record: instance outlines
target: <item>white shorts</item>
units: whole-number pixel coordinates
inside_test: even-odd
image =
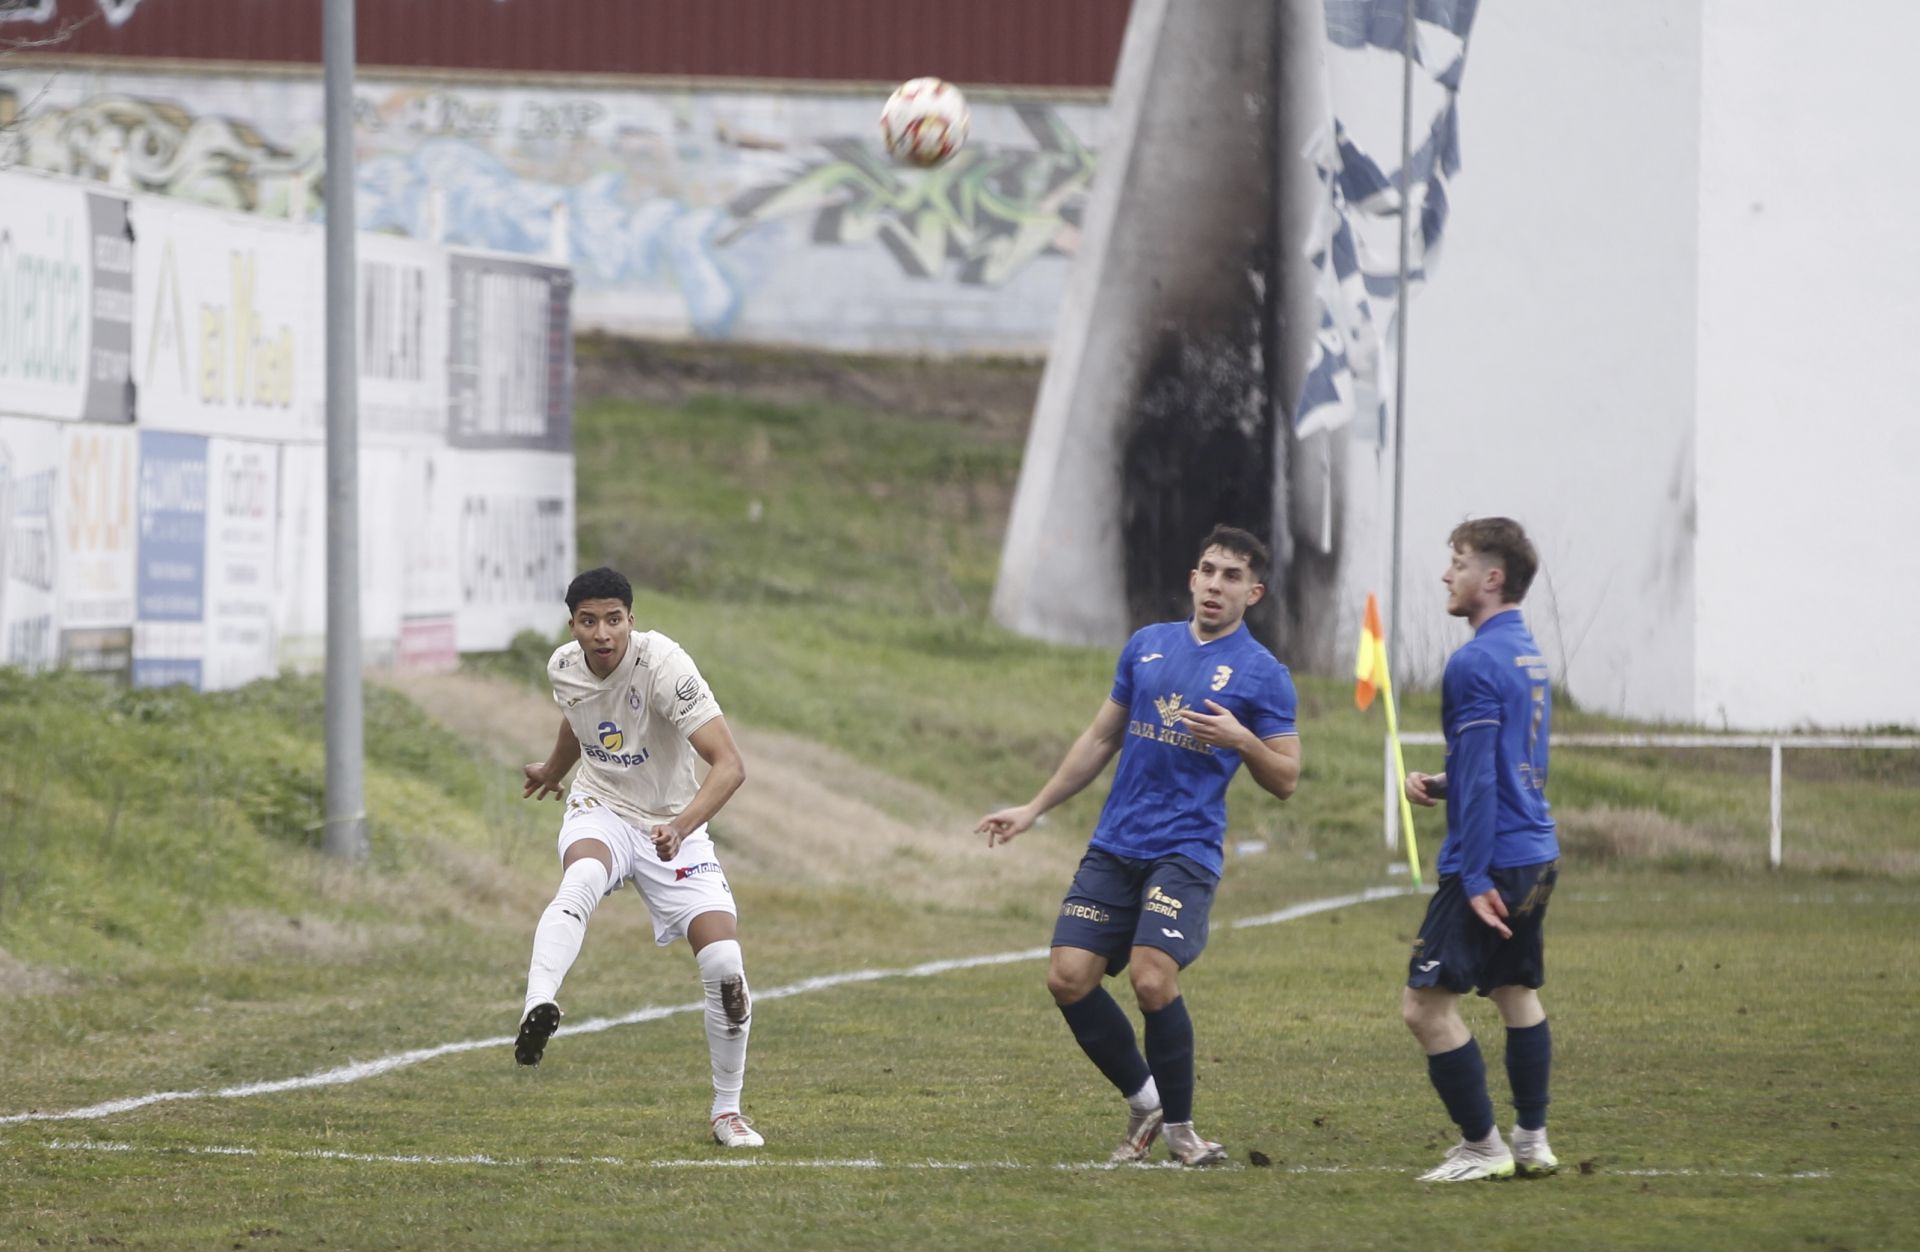
[[[737,916],[731,891],[704,823],[684,840],[674,860],[663,863],[655,851],[650,832],[631,825],[602,803],[569,798],[557,845],[563,859],[570,845],[580,839],[596,839],[610,848],[613,859],[609,896],[631,878],[651,915],[657,945],[664,946],[685,935],[690,920],[710,911]]]

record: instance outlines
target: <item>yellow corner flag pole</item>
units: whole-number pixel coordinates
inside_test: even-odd
[[[1411,805],[1406,794],[1406,769],[1397,723],[1397,712],[1393,695],[1385,641],[1375,595],[1369,592],[1356,665],[1355,703],[1363,711],[1369,707],[1376,692],[1382,694],[1396,775],[1396,788],[1411,880],[1416,889],[1423,884]]]
[[[1407,773],[1397,723],[1396,706],[1383,644],[1380,667],[1388,732],[1392,745],[1402,826],[1404,832],[1411,882],[1417,888],[1424,886],[1410,802],[1406,792]]]

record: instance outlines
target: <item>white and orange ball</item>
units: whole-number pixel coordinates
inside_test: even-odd
[[[960,89],[936,77],[919,77],[901,84],[887,100],[879,120],[888,152],[898,161],[921,167],[934,167],[950,159],[964,144],[970,127],[970,110]]]

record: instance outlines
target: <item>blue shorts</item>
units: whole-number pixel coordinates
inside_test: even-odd
[[[1557,877],[1558,860],[1526,866],[1490,870],[1490,876],[1508,910],[1506,922],[1513,936],[1504,940],[1472,910],[1457,874],[1443,877],[1412,947],[1406,984],[1411,988],[1443,987],[1460,995],[1475,989],[1483,996],[1496,987],[1514,985],[1537,989],[1544,984],[1543,921]]]
[[[1183,969],[1198,957],[1206,945],[1211,905],[1218,877],[1188,858],[1177,855],[1155,860],[1128,859],[1091,846],[1083,857],[1060,910],[1051,945],[1078,948],[1106,956],[1109,976],[1127,967],[1133,946],[1153,947],[1166,953]]]

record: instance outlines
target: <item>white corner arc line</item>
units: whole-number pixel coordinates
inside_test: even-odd
[[[512,1045],[515,1036],[505,1035],[410,1050],[370,1060],[284,1079],[258,1081],[220,1088],[157,1092],[56,1112],[33,1111],[0,1116],[0,1126],[33,1122],[96,1120],[166,1102],[207,1099],[231,1099],[358,1082],[433,1059],[475,1050]],[[1050,950],[1044,946],[979,956],[927,962],[903,968],[858,970],[818,976],[754,993],[756,1000],[766,1002],[847,985],[897,978],[921,978],[963,970],[1043,959]],[[1358,893],[1305,902],[1268,914],[1238,919],[1229,924],[1234,929],[1275,924],[1344,907],[1412,893],[1412,887],[1374,887]],[[556,1036],[587,1034],[703,1010],[703,1001],[675,1005],[646,1007],[621,1016],[596,1018],[561,1027]]]

